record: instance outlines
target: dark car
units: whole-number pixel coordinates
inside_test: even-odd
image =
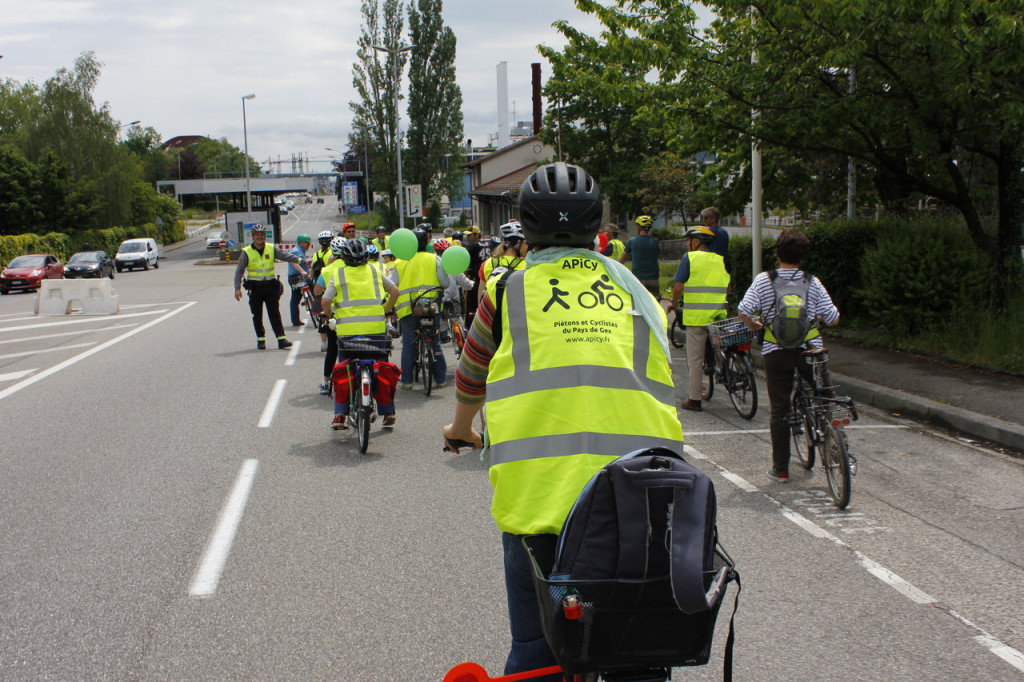
[[[40,288],[42,279],[58,279],[63,278],[63,269],[58,259],[50,254],[31,254],[14,258],[3,270],[0,274],[0,294],[5,295],[16,290],[32,291]]]
[[[324,204],[324,198],[322,197],[317,197],[316,199],[316,203],[319,204]]]
[[[68,279],[77,278],[98,278],[107,276],[111,279],[115,279],[115,264],[105,251],[83,251],[71,256],[64,268],[64,277]]]

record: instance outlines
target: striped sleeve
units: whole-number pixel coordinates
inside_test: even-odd
[[[456,397],[459,402],[474,405],[483,403],[486,398],[486,380],[490,362],[496,349],[492,333],[492,324],[495,308],[488,294],[485,294],[478,307],[472,325],[469,330],[460,360],[455,373]]]

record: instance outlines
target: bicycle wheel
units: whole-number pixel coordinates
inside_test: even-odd
[[[420,379],[423,384],[426,397],[429,397],[432,389],[434,362],[432,341],[424,336],[421,338],[420,375]]]
[[[714,391],[716,360],[714,351],[708,339],[705,346],[704,362],[701,397],[701,401],[706,401],[712,398]]]
[[[364,381],[368,383],[371,382],[370,369],[364,366],[360,370],[359,378],[360,394],[355,411],[356,419],[356,429],[360,453],[366,453],[368,447],[370,427],[372,412],[372,397],[369,405],[363,404],[362,388]]]
[[[686,347],[686,337],[685,326],[682,325],[680,315],[675,315],[672,321],[669,330],[669,340],[673,347],[681,349]]]
[[[824,430],[822,460],[822,464],[825,469],[829,491],[837,508],[843,509],[848,506],[851,496],[851,477],[848,448],[845,433],[842,429],[828,424]]]
[[[726,379],[725,386],[734,407],[740,416],[749,420],[755,416],[758,405],[757,389],[752,365],[745,352],[736,351],[729,356],[726,363],[725,374]]]
[[[786,416],[790,427],[791,443],[791,452],[803,468],[809,470],[813,467],[815,460],[815,446],[814,423],[805,409],[810,409],[803,398],[807,393],[807,387],[802,381],[798,380],[793,396],[789,415]]]

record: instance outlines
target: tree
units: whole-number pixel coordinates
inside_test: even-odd
[[[462,138],[463,134],[462,95],[455,75],[456,38],[453,31],[442,23],[442,0],[419,0],[415,6],[410,3],[409,14],[410,39],[415,46],[410,61],[408,156],[407,172],[411,183],[420,184],[424,193],[424,204],[437,201],[444,195],[455,198],[462,196],[464,182]]]
[[[399,143],[396,125],[396,90],[395,73],[401,74],[408,57],[406,52],[394,52],[384,55],[373,49],[375,45],[394,49],[402,45],[403,21],[400,0],[383,0],[383,7],[378,0],[362,0],[361,10],[364,22],[361,34],[357,41],[357,60],[353,66],[353,84],[359,96],[359,101],[349,103],[354,116],[353,126],[367,132],[372,140],[370,146],[375,172],[371,180],[371,189],[385,193],[390,197],[391,226],[397,227],[397,183],[396,152]]]
[[[17,148],[4,143],[0,148],[0,234],[15,235],[31,231],[39,221],[36,170]]]
[[[669,152],[663,152],[640,170],[640,188],[632,195],[643,203],[641,211],[663,215],[669,218],[676,215],[681,216],[686,226],[688,217],[698,213],[705,205],[696,194],[694,179],[696,175],[694,162],[687,162]]]
[[[610,200],[613,214],[636,214],[642,210],[642,203],[635,195],[641,168],[666,148],[666,142],[651,125],[639,121],[636,116],[653,95],[656,58],[651,44],[629,31],[612,10],[593,0],[576,0],[577,7],[602,19],[606,28],[598,38],[586,35],[562,20],[554,25],[568,42],[561,52],[546,46],[538,46],[538,50],[551,63],[552,75],[545,85],[544,94],[549,101],[541,137],[561,151],[563,157],[582,166],[599,180],[604,194]],[[693,13],[686,4],[676,2],[679,20],[693,21]]]

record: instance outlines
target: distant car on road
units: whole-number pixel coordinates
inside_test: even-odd
[[[206,249],[223,249],[228,247],[228,241],[230,240],[230,236],[226,230],[209,235],[206,240]]]
[[[105,251],[83,251],[71,256],[64,268],[64,277],[68,279],[77,278],[98,278],[107,276],[111,279],[115,279],[115,263]]]
[[[42,279],[60,279],[64,277],[63,267],[57,258],[50,254],[31,254],[14,258],[0,273],[0,294],[6,295],[13,291],[23,290],[32,291],[40,288]]]
[[[322,197],[317,197],[316,199],[316,203],[319,204],[324,204],[324,198]]]
[[[285,203],[278,206],[281,215],[285,215],[289,213],[290,209],[289,203]]]

